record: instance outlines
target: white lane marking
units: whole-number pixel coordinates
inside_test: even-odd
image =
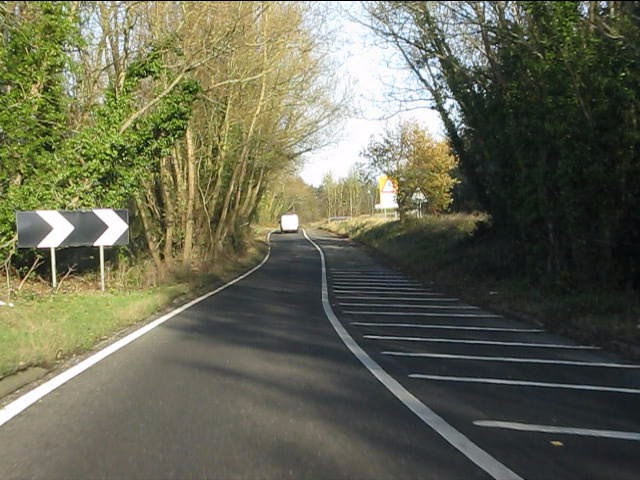
[[[383,327],[398,327],[415,328],[434,329],[457,330],[482,331],[497,332],[528,333],[540,333],[545,331],[541,329],[530,329],[508,328],[474,326],[432,325],[404,323],[387,323],[365,322],[351,322],[352,325],[360,326]]]
[[[372,296],[358,296],[344,295],[338,294],[335,296],[341,299],[360,300],[381,300],[404,301],[412,301],[435,302],[439,301],[444,302],[457,302],[461,300],[454,298],[448,298],[442,297],[438,298],[434,298],[437,294],[430,293],[430,298],[422,298],[421,296],[415,297],[382,297],[378,295]]]
[[[365,278],[331,278],[333,284],[340,283],[347,285],[358,284],[385,285],[393,284],[416,285],[422,285],[422,283],[411,280],[396,279],[380,280]]]
[[[356,269],[332,268],[329,273],[337,272],[339,273],[362,274],[373,274],[390,275],[394,275],[398,276],[402,274],[387,270],[374,269],[370,270]]]
[[[344,328],[334,313],[329,302],[324,254],[321,248],[309,238],[305,230],[303,229],[304,237],[320,252],[321,264],[322,302],[325,313],[330,322],[342,341],[363,365],[394,395],[426,424],[475,464],[496,480],[523,480],[521,477],[479,447],[443,419],[407,390],[367,354],[355,341]]]
[[[383,307],[387,308],[391,307],[398,308],[411,308],[434,309],[460,309],[464,310],[467,309],[478,310],[479,307],[464,305],[425,305],[403,304],[390,304],[382,303],[384,304],[372,303],[344,303],[342,302],[338,305],[347,306],[353,306],[376,307]]]
[[[604,430],[578,428],[572,427],[563,427],[544,425],[527,424],[515,422],[481,420],[473,421],[473,425],[492,428],[498,428],[522,431],[533,432],[574,435],[627,440],[640,441],[640,433],[635,432]]]
[[[416,316],[439,317],[471,318],[504,318],[500,315],[490,314],[480,314],[448,313],[444,312],[440,313],[420,312],[390,312],[380,311],[376,312],[370,311],[346,311],[342,312],[346,314],[357,315],[386,316]]]
[[[530,343],[520,342],[505,342],[495,341],[473,340],[467,340],[440,338],[416,337],[390,336],[370,335],[364,335],[364,338],[378,340],[411,341],[425,342],[442,343],[451,343],[504,346],[515,347],[551,348],[566,349],[591,350],[599,349],[599,347],[577,345],[579,346],[556,344]]]
[[[375,291],[375,292],[370,289],[365,290],[351,289],[337,288],[333,288],[334,292],[336,296],[340,296],[343,294],[372,294],[376,296],[374,298],[387,299],[391,298],[383,295],[394,295],[399,293],[397,292]],[[418,293],[408,292],[402,292],[398,294],[409,296],[420,297],[427,296],[433,296],[435,297],[444,295],[442,293],[427,291],[423,291]]]
[[[332,282],[331,287],[341,289],[349,288],[372,289],[379,290],[408,288],[431,291],[430,289],[420,284],[413,284],[404,282],[400,283],[391,283],[387,282],[381,283],[355,282]]]
[[[382,286],[376,287],[372,286],[368,287],[365,285],[346,285],[334,286],[333,289],[337,291],[350,289],[357,288],[366,288],[368,292],[380,292],[378,291],[387,292],[405,292],[409,291],[422,292],[429,292],[430,290],[422,288],[406,287],[387,286],[387,287]]]
[[[203,295],[164,315],[101,350],[22,396],[10,403],[0,410],[0,427],[4,424],[54,390],[117,351],[170,319],[208,298],[231,286],[255,272],[265,264],[270,256],[270,237],[273,231],[267,236],[268,250],[266,256],[259,264],[236,278],[216,289]]]
[[[382,275],[378,274],[370,275],[356,275],[348,274],[334,273],[330,275],[330,279],[355,280],[390,280],[392,281],[397,280],[408,281],[407,277],[400,276],[396,275]]]
[[[477,383],[518,386],[528,386],[550,388],[608,392],[635,394],[640,394],[640,389],[588,385],[551,383],[489,378],[461,377],[417,374],[409,374],[411,378],[454,382]]]
[[[588,367],[619,368],[638,369],[640,365],[595,362],[573,361],[566,360],[544,359],[529,358],[507,357],[476,356],[470,355],[441,354],[429,353],[400,352],[394,351],[382,351],[383,355],[407,357],[430,358],[455,359],[485,361],[502,362],[525,363],[539,364],[560,365]]]

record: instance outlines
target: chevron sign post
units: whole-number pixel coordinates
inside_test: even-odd
[[[100,248],[101,288],[104,292],[104,247],[108,246],[128,244],[129,238],[128,210],[94,209],[86,211],[69,211],[43,210],[16,212],[16,219],[19,248],[49,248],[51,252],[52,272],[52,282],[55,290],[57,283],[56,276],[55,253],[56,248],[79,246],[96,246]]]

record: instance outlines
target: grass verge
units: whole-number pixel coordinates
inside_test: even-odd
[[[207,273],[194,276],[185,276],[157,287],[131,290],[124,289],[114,290],[103,293],[94,290],[70,293],[24,295],[16,297],[13,307],[0,306],[0,379],[30,367],[52,368],[71,357],[85,353],[127,328],[148,322],[155,315],[176,307],[234,278],[256,264],[265,257],[267,245],[257,240],[241,258],[228,258],[207,269]]]
[[[458,296],[468,302],[514,318],[544,326],[550,331],[562,334],[578,341],[600,346],[640,361],[640,300],[635,292],[609,291],[579,291],[532,284],[522,275],[509,254],[509,246],[495,239],[475,240],[473,234],[476,228],[486,217],[481,214],[448,214],[404,221],[386,220],[379,217],[365,216],[334,222],[322,222],[317,227],[351,238],[368,248],[371,253],[399,269],[450,294]]]

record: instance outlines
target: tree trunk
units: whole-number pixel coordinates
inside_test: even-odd
[[[193,142],[193,133],[189,125],[186,131],[186,151],[187,173],[187,185],[186,208],[186,220],[184,233],[183,256],[183,263],[187,268],[191,268],[192,258],[194,219],[195,189],[195,175],[196,165],[195,152]]]

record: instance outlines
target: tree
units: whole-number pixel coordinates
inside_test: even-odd
[[[446,210],[452,201],[451,191],[456,182],[450,172],[458,165],[445,142],[437,142],[414,121],[406,121],[398,124],[395,128],[387,129],[379,140],[372,137],[366,149],[362,152],[362,156],[367,159],[371,168],[385,174],[389,177],[397,180],[397,198],[400,215],[404,216],[410,210],[414,208],[412,198],[419,189],[427,198],[429,209],[434,213]]]
[[[640,272],[634,265],[640,264],[640,217],[638,210],[640,164],[638,124],[640,80],[637,47],[640,38],[639,5],[635,2],[368,2],[372,29],[396,48],[442,118],[454,153],[460,160],[460,171],[483,207],[491,214],[494,233],[511,239],[531,278],[567,284],[581,282],[603,286],[640,284]]]

